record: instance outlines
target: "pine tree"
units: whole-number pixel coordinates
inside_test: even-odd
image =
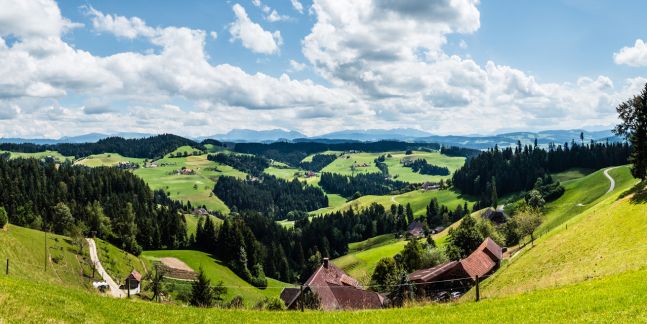
[[[632,164],[632,175],[637,178],[644,180],[647,176],[647,83],[641,94],[620,104],[616,109],[619,115],[621,122],[614,130],[616,134],[625,136],[631,144],[631,154],[629,159]]]

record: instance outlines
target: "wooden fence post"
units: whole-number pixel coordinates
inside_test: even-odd
[[[300,307],[302,312],[304,312],[304,306],[303,289],[303,285],[301,285],[300,288],[300,297],[299,295],[300,301]]]
[[[476,300],[474,301],[478,302],[480,299],[480,295],[479,284],[480,282],[478,274],[476,277]]]
[[[10,262],[8,257],[6,260],[6,275],[9,275],[9,268]]]

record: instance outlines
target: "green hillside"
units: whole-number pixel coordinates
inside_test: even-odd
[[[200,216],[195,215],[191,214],[184,214],[185,218],[187,227],[187,235],[191,235],[191,234],[195,235],[197,231],[197,227],[199,219]],[[216,227],[223,223],[223,220],[219,218],[214,216],[210,216],[211,220],[215,223]]]
[[[103,154],[91,155],[85,158],[80,159],[75,162],[75,164],[80,165],[84,165],[89,167],[110,166],[114,166],[121,162],[129,162],[137,164],[143,166],[144,159],[139,158],[135,158],[125,157],[119,154],[113,153],[105,153]]]
[[[390,159],[387,155],[385,162],[388,166],[389,174],[396,178],[394,179],[411,183],[432,182],[436,182],[449,179],[455,170],[459,169],[465,162],[465,157],[452,157],[444,155],[438,152],[428,152],[414,151],[413,154],[405,155],[404,152],[392,153]],[[400,161],[407,160],[416,160],[419,159],[424,159],[429,163],[435,165],[449,168],[450,174],[446,176],[428,175],[416,173],[410,168],[403,165]]]
[[[251,307],[257,302],[267,297],[278,297],[283,287],[289,285],[267,277],[268,283],[267,289],[259,289],[254,287],[239,277],[230,269],[220,261],[203,252],[187,250],[161,250],[159,251],[144,251],[143,257],[153,262],[164,257],[173,257],[182,261],[194,270],[197,271],[202,267],[206,275],[215,284],[221,280],[228,289],[226,299],[227,301],[237,295],[242,296],[246,304]],[[177,282],[178,285],[186,284],[190,288],[190,282]]]
[[[134,300],[123,300],[100,297],[82,290],[52,285],[44,285],[13,277],[0,276],[0,317],[8,321],[41,323],[46,322],[141,322],[152,323],[239,322],[250,323],[321,323],[325,322],[346,323],[427,323],[431,321],[446,322],[487,322],[498,323],[565,322],[647,322],[647,294],[635,293],[647,290],[646,269],[603,278],[598,278],[572,285],[542,290],[511,297],[494,298],[476,303],[472,302],[441,304],[434,304],[422,307],[396,308],[372,311],[323,312],[317,311],[298,312],[294,311],[278,312],[195,308],[153,303]]]
[[[634,196],[620,197],[634,180],[626,176],[627,168],[623,167],[610,172],[618,182],[613,192],[595,200],[596,204],[579,214],[566,214],[560,219],[569,219],[567,226],[559,226],[536,241],[534,247],[527,248],[484,283],[483,295],[487,297],[504,296],[532,290],[574,283],[640,269],[645,269],[647,265],[647,225],[645,219],[647,204],[645,199],[647,195],[644,190]],[[572,192],[590,190],[588,181],[584,180],[578,188],[571,188]],[[607,189],[610,182],[606,181]],[[573,192],[569,195],[577,195]]]
[[[0,150],[0,154],[6,152],[10,153],[10,159],[19,158],[33,158],[40,159],[48,156],[54,158],[58,162],[62,162],[66,160],[73,161],[75,157],[68,156],[64,156],[56,151],[46,151],[34,153],[30,153],[14,152]]]
[[[121,282],[134,270],[138,271],[140,274],[145,275],[151,267],[151,263],[147,260],[139,258],[127,252],[122,250],[107,242],[100,239],[95,239],[98,257],[102,265],[108,274],[117,282]]]

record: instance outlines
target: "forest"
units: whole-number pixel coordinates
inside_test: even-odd
[[[221,153],[216,154],[209,154],[207,157],[208,160],[227,165],[256,177],[261,176],[266,168],[270,166],[270,161],[265,158],[257,156],[251,155],[229,154]]]
[[[229,206],[240,211],[257,211],[265,213],[272,219],[285,219],[290,211],[311,211],[328,206],[328,198],[321,189],[301,182],[297,179],[289,181],[277,178],[271,175],[263,174],[260,178],[243,180],[226,176],[220,177],[214,188],[213,192]]]
[[[306,170],[316,172],[320,171],[335,160],[338,157],[334,154],[317,154],[313,156],[311,161],[307,162],[301,162],[300,167]]]
[[[319,184],[326,192],[331,193],[339,194],[347,198],[356,198],[365,195],[384,195],[407,188],[410,188],[410,184],[405,182],[388,179],[381,173],[362,173],[352,176],[342,175],[340,174],[323,172]]]
[[[425,159],[417,159],[412,161],[404,161],[404,165],[411,168],[415,172],[422,174],[429,175],[433,175],[446,176],[450,174],[448,167],[442,167],[428,163]]]
[[[86,157],[93,154],[114,153],[129,157],[153,159],[160,158],[169,153],[182,146],[191,146],[203,150],[205,149],[204,145],[182,137],[170,134],[165,134],[147,138],[137,139],[126,139],[119,137],[111,137],[100,140],[95,143],[68,143],[40,145],[27,143],[21,144],[4,143],[0,144],[0,150],[28,153],[42,152],[48,150],[57,151],[63,155],[77,158]],[[210,140],[212,144],[217,141]]]
[[[169,199],[163,191],[151,191],[144,181],[131,173],[116,169],[103,167],[91,168],[75,166],[68,162],[58,165],[34,159],[20,159],[10,160],[0,159],[0,205],[6,209],[12,224],[43,230],[48,229],[56,233],[69,235],[80,234],[88,236],[92,233],[136,254],[140,253],[142,249],[179,248],[186,244],[186,225],[178,215],[182,205]]]
[[[553,182],[546,177],[551,173],[556,173],[572,168],[581,168],[598,169],[609,166],[627,164],[631,148],[627,143],[600,143],[580,144],[573,142],[562,145],[551,145],[546,149],[531,145],[522,146],[519,142],[516,147],[501,149],[497,147],[484,152],[473,158],[467,160],[465,165],[456,171],[452,178],[454,187],[467,194],[480,195],[491,192],[493,188],[497,196],[529,190],[535,186],[537,179],[546,179],[545,184]]]

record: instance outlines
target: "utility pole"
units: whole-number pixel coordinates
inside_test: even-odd
[[[480,294],[479,285],[480,279],[479,281],[479,276],[477,275],[475,279],[476,279],[476,300],[474,301],[478,302],[480,299]]]
[[[300,303],[300,307],[302,312],[304,312],[304,306],[303,289],[303,285],[301,285],[300,288],[300,297],[299,295]]]

